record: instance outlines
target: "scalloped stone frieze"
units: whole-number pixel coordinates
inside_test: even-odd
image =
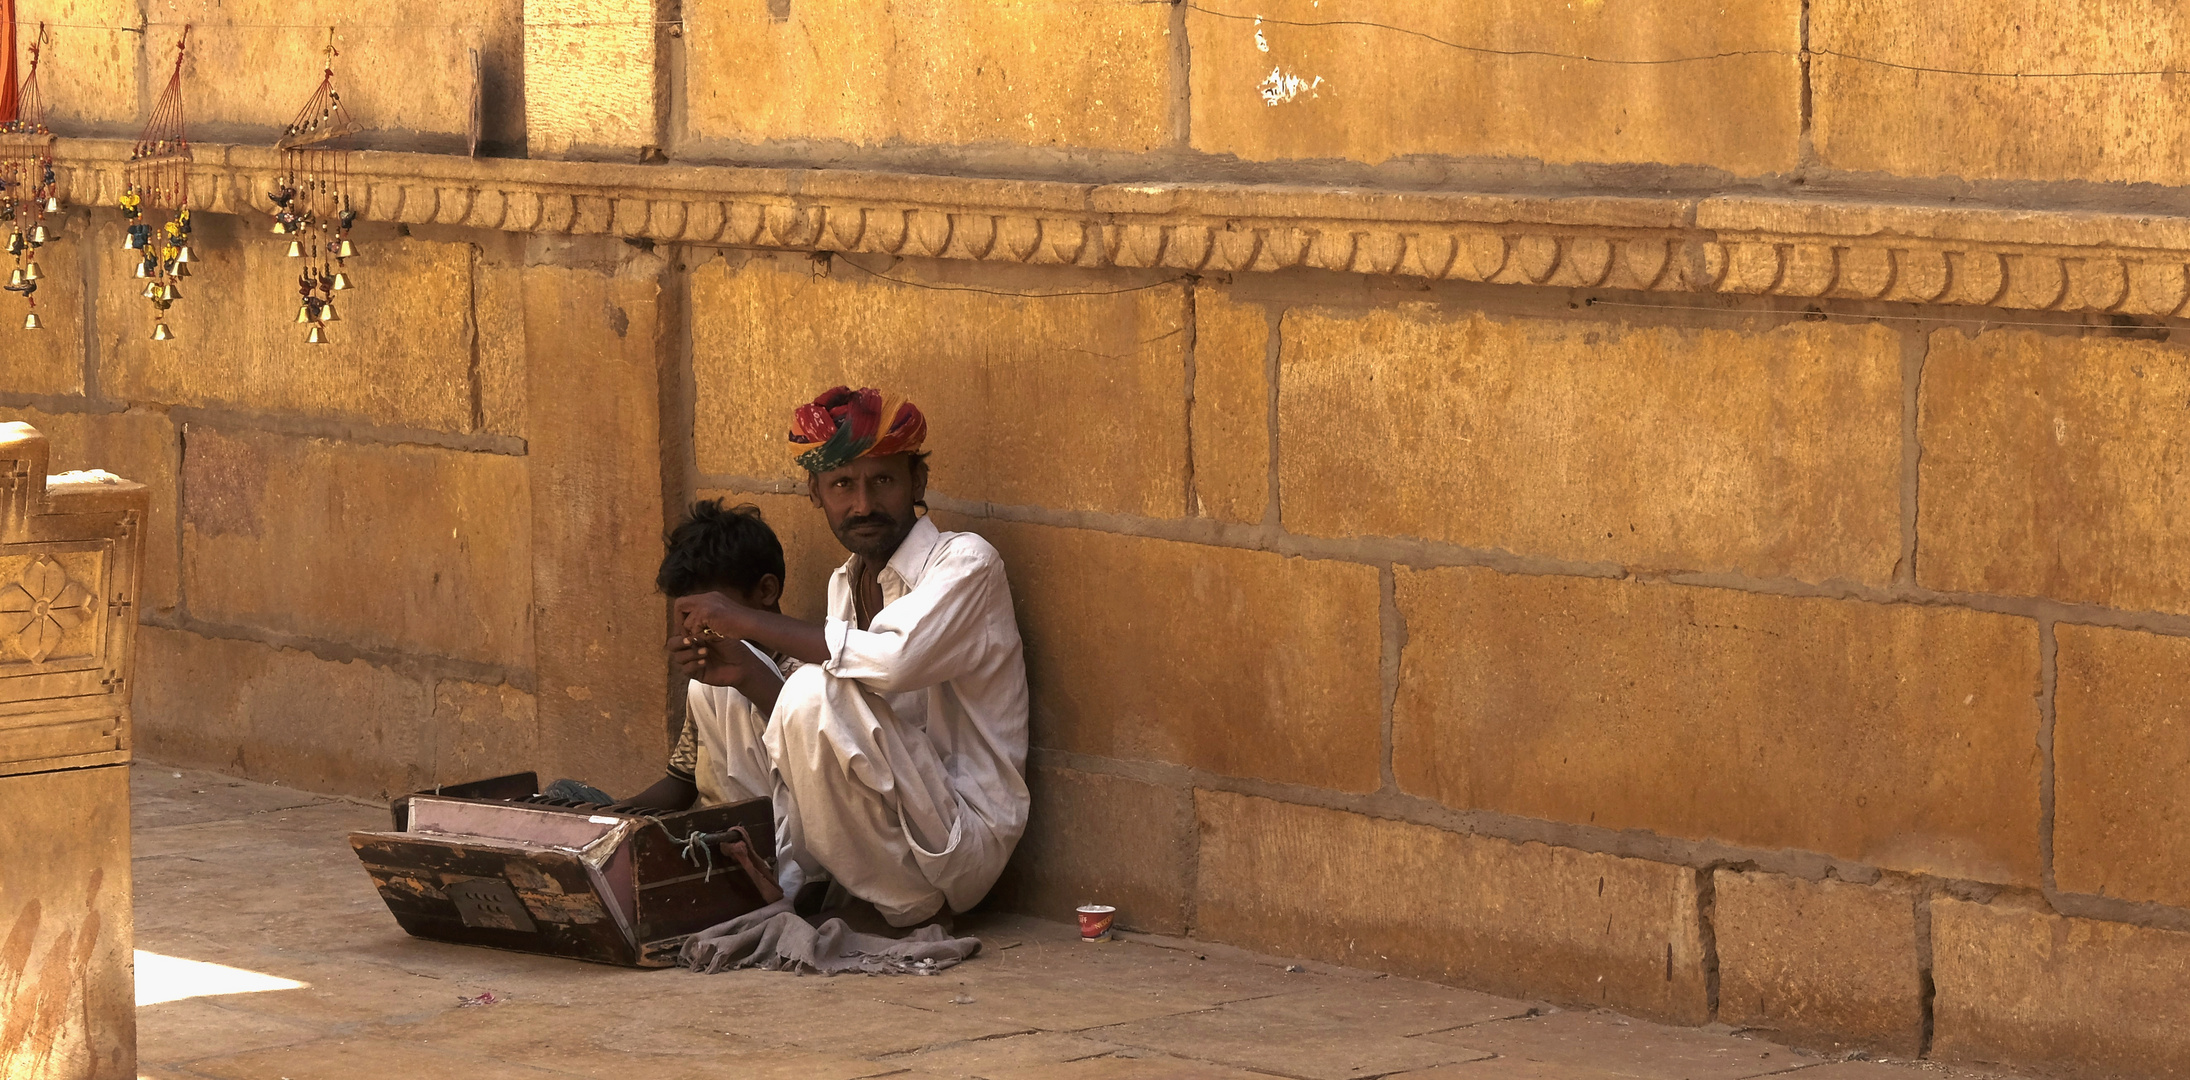
[[[1265,273],[1301,268],[1424,279],[1592,289],[1734,294],[2177,316],[2190,304],[2190,218],[1755,197],[1662,198],[1370,192],[1225,184],[1103,186],[1054,181],[1002,181],[850,171],[487,160],[362,151],[351,157],[361,216],[371,220],[520,232],[606,234],[661,241],[1096,268],[1110,266],[1208,274]],[[269,149],[202,145],[191,188],[202,210],[255,214],[279,165]],[[55,149],[66,199],[103,206],[117,197],[127,145],[113,140],[62,140]]]

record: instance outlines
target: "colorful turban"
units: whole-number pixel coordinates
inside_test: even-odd
[[[914,404],[885,396],[874,388],[853,389],[839,385],[794,411],[788,440],[796,461],[811,474],[835,470],[863,456],[882,456],[919,451],[927,430],[924,416]]]

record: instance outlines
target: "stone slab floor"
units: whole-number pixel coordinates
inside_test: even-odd
[[[988,946],[977,959],[935,977],[810,977],[750,971],[703,977],[680,970],[638,971],[418,941],[400,933],[347,845],[348,831],[387,827],[383,807],[143,763],[133,780],[141,1074],[147,1078],[484,1080],[753,1078],[978,1077],[990,1080],[1237,1080],[1273,1076],[1334,1080],[1392,1076],[1418,1080],[1725,1080],[1795,1073],[1803,1080],[1966,1080],[1982,1075],[1930,1065],[1830,1059],[1739,1035],[1663,1027],[1606,1013],[1568,1011],[1426,983],[1157,937],[1084,945],[1064,922],[978,915],[968,925]]]

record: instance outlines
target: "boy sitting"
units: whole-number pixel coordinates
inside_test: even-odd
[[[697,639],[680,635],[668,643],[678,674],[689,679],[685,721],[664,778],[628,801],[632,804],[665,812],[771,797],[774,782],[762,737],[785,677],[799,662],[769,655],[742,641]],[[672,599],[714,592],[743,607],[778,613],[785,569],[783,547],[756,507],[745,505],[725,509],[719,499],[694,503],[686,519],[669,533],[656,587]]]

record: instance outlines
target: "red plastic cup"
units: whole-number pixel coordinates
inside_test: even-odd
[[[1077,909],[1082,940],[1088,942],[1103,940],[1110,933],[1116,909],[1110,906],[1100,905],[1085,905]]]

